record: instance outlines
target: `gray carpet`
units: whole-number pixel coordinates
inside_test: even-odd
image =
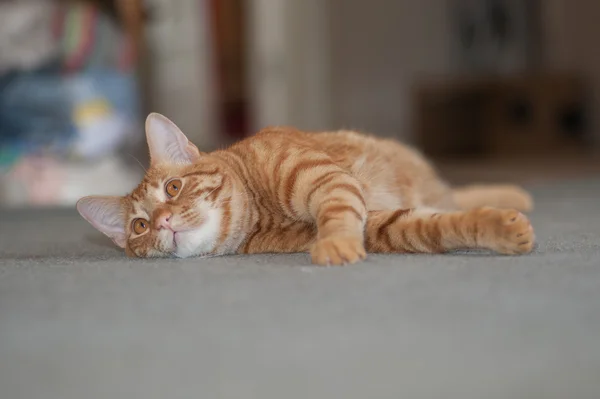
[[[364,264],[343,268],[310,267],[308,255],[229,257],[200,260],[128,260],[72,211],[10,212],[0,213],[0,399],[150,398],[393,398],[529,398],[600,398],[600,180],[564,183],[534,188],[538,208],[532,216],[540,243],[534,254],[523,257],[505,257],[474,253],[433,256],[371,256]]]

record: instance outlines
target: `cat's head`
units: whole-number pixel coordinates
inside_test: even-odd
[[[125,249],[128,255],[140,257],[162,257],[166,256],[189,257],[213,252],[227,237],[232,215],[231,202],[236,193],[236,183],[226,165],[217,157],[202,153],[192,144],[175,124],[162,115],[152,114],[146,119],[146,133],[150,154],[150,167],[140,185],[130,194],[123,197],[96,196],[84,197],[78,201],[77,208],[82,217],[100,231],[112,239],[114,243]]]

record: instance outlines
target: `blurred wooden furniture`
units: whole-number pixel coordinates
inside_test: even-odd
[[[429,81],[417,86],[413,100],[414,106],[415,133],[419,147],[428,155],[441,157],[484,156],[509,156],[550,154],[585,148],[588,131],[588,117],[589,97],[584,80],[579,75],[566,73],[549,73],[523,76],[499,76],[438,81]]]

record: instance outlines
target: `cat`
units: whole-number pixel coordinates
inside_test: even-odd
[[[487,249],[503,254],[525,254],[533,249],[535,232],[524,213],[533,207],[532,197],[521,188],[511,185],[476,185],[451,189],[419,152],[396,141],[374,137],[351,131],[311,133],[288,127],[268,127],[226,149],[208,153],[201,153],[174,123],[161,114],[153,113],[146,118],[146,133],[150,156],[150,166],[141,184],[125,197],[92,196],[79,199],[77,208],[81,216],[133,257],[182,257],[239,254],[310,252],[313,263],[320,265],[344,265],[364,260],[368,253],[440,253],[461,249]]]

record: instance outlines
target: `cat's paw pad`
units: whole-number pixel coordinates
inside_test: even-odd
[[[527,216],[516,210],[483,209],[485,225],[482,232],[483,237],[491,249],[504,254],[524,254],[532,251],[535,241],[535,236],[533,228]]]
[[[366,258],[366,253],[362,239],[357,237],[331,237],[318,240],[313,246],[311,250],[312,263],[325,266],[330,265],[343,265],[355,263]]]

